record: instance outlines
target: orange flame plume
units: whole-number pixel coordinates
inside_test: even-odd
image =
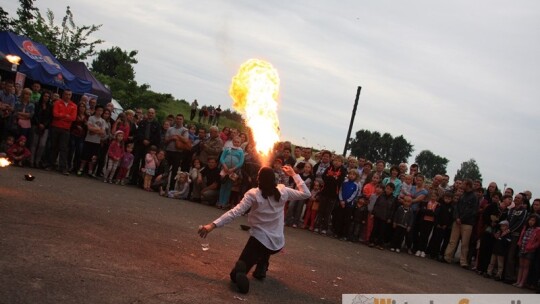
[[[269,63],[265,61],[257,59],[250,59],[241,65],[237,75],[233,77],[229,93],[233,100],[233,108],[242,114],[253,133],[256,149],[263,158],[267,158],[275,143],[279,141],[279,122],[277,114],[279,86],[279,77],[276,69]]]

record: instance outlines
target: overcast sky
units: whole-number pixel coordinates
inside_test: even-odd
[[[494,180],[502,189],[504,183],[518,191],[530,189],[535,197],[540,197],[539,179],[540,165],[534,159],[540,155],[538,119],[540,115],[540,2],[536,1],[416,1],[242,1],[117,0],[113,1],[78,0],[37,0],[35,4],[43,12],[49,7],[60,22],[67,5],[71,6],[77,24],[104,24],[95,36],[106,41],[100,48],[116,46],[128,51],[137,50],[136,80],[140,83],[148,83],[156,92],[171,93],[177,98],[230,108],[232,103],[228,93],[231,80],[243,62],[251,58],[266,59],[279,71],[281,81],[279,117],[283,140],[342,152],[350,119],[357,87],[363,86],[352,136],[361,129],[403,136],[415,146],[410,162],[424,149],[449,159],[448,172],[452,179],[463,160],[476,159],[486,184]],[[4,7],[13,17],[18,1],[11,0]]]

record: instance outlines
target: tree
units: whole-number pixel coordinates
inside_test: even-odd
[[[413,150],[413,145],[406,141],[406,139],[401,135],[395,138],[387,132],[382,135],[376,131],[372,132],[368,130],[361,130],[356,132],[356,138],[352,139],[350,146],[352,155],[359,157],[364,157],[367,159],[374,161],[381,159],[391,164],[398,164],[401,162],[405,162],[410,156]]]
[[[39,10],[33,6],[33,0],[19,0],[20,6],[17,12],[18,19],[12,19],[13,29],[17,34],[24,35],[35,41],[45,45],[54,56],[61,59],[77,61],[84,60],[96,54],[95,47],[105,41],[99,39],[90,41],[91,35],[100,29],[101,25],[89,25],[79,26],[75,25],[73,14],[69,6],[67,6],[65,14],[62,20],[61,27],[55,24],[54,13],[48,8],[44,18]]]
[[[92,71],[107,76],[119,79],[127,82],[135,80],[135,71],[133,65],[139,63],[135,57],[139,51],[133,50],[129,52],[124,51],[118,47],[113,47],[106,50],[102,50],[98,53],[97,58],[92,61],[91,67]]]
[[[446,174],[446,167],[449,161],[449,160],[443,157],[436,155],[428,150],[423,150],[416,156],[415,161],[419,167],[419,171],[428,178],[432,178],[438,174]]]
[[[461,168],[457,170],[457,172],[454,178],[454,180],[460,179],[461,180],[465,179],[478,180],[482,181],[482,176],[480,172],[479,168],[475,160],[474,159],[470,159],[469,161],[464,162],[461,164]]]
[[[392,149],[389,156],[386,160],[391,164],[396,164],[403,163],[407,162],[407,160],[411,155],[413,151],[413,145],[406,140],[402,135],[394,138],[392,145]]]
[[[9,17],[8,13],[1,7],[0,8],[0,31],[8,31],[12,30],[13,22]]]

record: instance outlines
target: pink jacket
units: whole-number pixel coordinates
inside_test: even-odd
[[[529,240],[526,245],[525,252],[533,252],[538,248],[540,247],[540,227],[536,227],[533,232]],[[521,247],[523,237],[528,227],[526,226],[525,226],[522,231],[517,245]]]

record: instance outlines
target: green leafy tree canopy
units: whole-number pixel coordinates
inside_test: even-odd
[[[64,16],[60,25],[56,25],[54,13],[48,9],[44,17],[38,9],[34,7],[33,0],[19,0],[20,6],[17,12],[17,19],[10,19],[6,16],[1,16],[6,12],[0,11],[0,26],[7,30],[13,30],[16,34],[24,35],[35,41],[45,45],[54,56],[60,59],[76,61],[84,60],[96,54],[96,46],[104,42],[102,39],[91,40],[91,35],[98,31],[101,25],[89,25],[77,26],[74,21],[74,16],[69,6],[67,6]]]
[[[438,174],[446,174],[446,168],[449,160],[445,158],[435,154],[429,150],[423,150],[416,156],[415,161],[419,165],[419,170],[422,174],[431,179]]]
[[[475,160],[471,159],[467,161],[462,163],[460,169],[458,169],[456,174],[454,178],[454,180],[461,179],[459,180],[467,179],[478,180],[482,181],[482,175],[478,166]]]
[[[372,132],[368,130],[360,130],[356,132],[356,137],[352,140],[350,146],[352,156],[362,157],[374,161],[381,159],[384,160],[390,164],[396,165],[402,162],[406,162],[413,152],[413,145],[410,143],[401,135],[395,138],[387,132],[382,135],[376,131]]]

